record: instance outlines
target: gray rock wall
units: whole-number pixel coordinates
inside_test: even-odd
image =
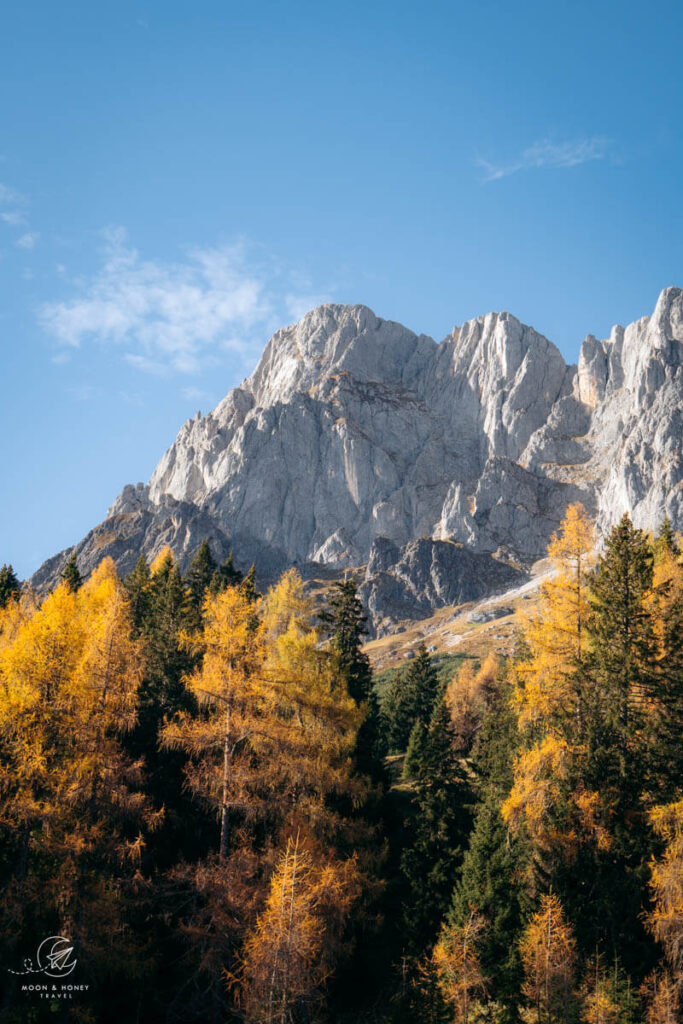
[[[678,530],[683,528],[682,444],[683,430],[683,291],[671,287],[662,292],[654,312],[601,341],[589,335],[583,345],[578,367],[567,366],[553,343],[505,312],[471,320],[438,344],[360,306],[324,305],[272,336],[254,373],[207,415],[186,422],[145,486],[127,487],[112,506],[107,520],[75,548],[85,573],[106,553],[127,569],[141,551],[152,558],[164,543],[170,543],[185,563],[204,537],[212,539],[217,555],[228,546],[273,565],[315,561],[337,569],[365,564],[378,537],[398,550],[422,538],[463,544],[471,552],[525,567],[541,556],[569,501],[582,500],[596,515],[603,532],[627,510],[639,526],[655,528],[667,512]],[[37,585],[49,586],[61,564],[59,555],[35,575]]]

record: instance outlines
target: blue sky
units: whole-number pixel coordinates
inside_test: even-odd
[[[440,339],[458,322],[491,310],[507,309],[551,338],[574,361],[582,338],[651,312],[661,287],[683,283],[683,130],[681,126],[683,6],[676,2],[412,2],[172,2],[24,2],[4,9],[0,84],[0,332],[4,372],[1,433],[0,561],[11,561],[23,577],[99,521],[123,484],[146,478],[186,417],[211,407],[252,368],[270,332],[320,301],[364,302],[377,312]]]

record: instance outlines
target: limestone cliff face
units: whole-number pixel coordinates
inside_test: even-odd
[[[84,571],[109,552],[126,572],[141,552],[150,556],[169,542],[184,562],[207,536],[219,558],[231,545],[244,563],[254,558],[274,569],[284,564],[318,562],[337,569],[366,563],[374,541],[384,537],[398,550],[421,538],[464,545],[470,552],[524,567],[542,554],[569,501],[580,500],[597,515],[603,531],[627,510],[638,526],[655,527],[667,512],[676,528],[683,528],[682,446],[683,428],[683,291],[671,287],[661,294],[654,313],[600,341],[589,335],[583,345],[578,367],[567,366],[554,344],[507,313],[491,314],[466,323],[440,343],[377,317],[365,306],[323,305],[271,338],[255,371],[208,415],[186,422],[147,484],[124,489],[104,522],[75,548]],[[64,559],[57,555],[35,575],[37,585],[49,584]]]

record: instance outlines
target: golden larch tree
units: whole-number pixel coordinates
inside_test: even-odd
[[[650,887],[653,904],[647,918],[648,929],[661,946],[664,953],[664,965],[650,978],[648,1003],[651,1022],[668,1021],[667,1014],[678,1008],[683,996],[683,799],[674,803],[654,808],[650,813],[650,822],[655,833],[665,844],[662,856],[651,863]]]
[[[265,907],[245,942],[239,976],[229,978],[239,989],[247,1020],[267,1024],[291,1024],[294,1009],[309,1008],[320,999],[323,985],[333,969],[345,920],[360,891],[354,859],[343,862],[323,858],[322,851],[309,849],[298,836],[289,840],[272,876]]]
[[[202,656],[202,662],[186,681],[201,710],[200,714],[180,713],[165,725],[161,740],[167,747],[180,747],[190,755],[186,775],[190,789],[218,814],[220,825],[219,860],[227,859],[230,843],[230,811],[236,808],[247,810],[250,758],[249,740],[254,733],[265,694],[261,672],[262,652],[262,632],[253,628],[253,607],[239,588],[230,586],[217,595],[206,594],[203,609],[203,625],[200,631],[186,639],[187,645]]]
[[[443,927],[425,970],[436,977],[437,985],[444,1000],[451,1009],[453,1024],[468,1024],[476,998],[485,996],[487,980],[482,969],[478,946],[486,926],[484,918],[472,909],[462,925],[449,924]]]
[[[576,949],[575,941],[559,900],[553,893],[542,896],[540,909],[529,922],[520,943],[520,951],[525,976],[523,993],[529,1003],[524,1019],[539,1024],[570,1020]]]

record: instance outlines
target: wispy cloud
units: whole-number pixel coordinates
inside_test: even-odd
[[[611,144],[609,139],[601,137],[589,137],[560,143],[556,143],[549,140],[538,141],[523,151],[517,158],[505,163],[496,163],[480,158],[476,162],[483,169],[483,182],[489,182],[503,178],[521,171],[538,168],[569,168],[589,162],[603,159],[608,156]]]
[[[28,199],[25,195],[14,188],[0,182],[0,222],[11,228],[24,229],[15,242],[18,247],[27,250],[32,249],[40,237],[40,232],[28,230],[28,224],[27,209],[29,204]]]
[[[184,261],[145,260],[129,243],[124,229],[116,228],[105,231],[101,268],[90,278],[75,283],[75,295],[67,300],[45,304],[39,313],[42,326],[66,349],[77,349],[90,341],[120,346],[124,360],[136,369],[154,375],[194,374],[219,361],[226,351],[248,356],[263,345],[269,332],[282,323],[285,315],[309,306],[292,289],[293,279],[257,248],[244,243],[189,250]]]
[[[0,182],[0,205],[7,206],[23,206],[26,202],[26,197],[15,189],[8,186]]]
[[[26,223],[26,219],[24,214],[18,210],[12,210],[0,212],[0,220],[11,226],[19,226]]]
[[[15,244],[19,247],[28,250],[33,249],[40,237],[40,232],[26,232],[17,239]]]

